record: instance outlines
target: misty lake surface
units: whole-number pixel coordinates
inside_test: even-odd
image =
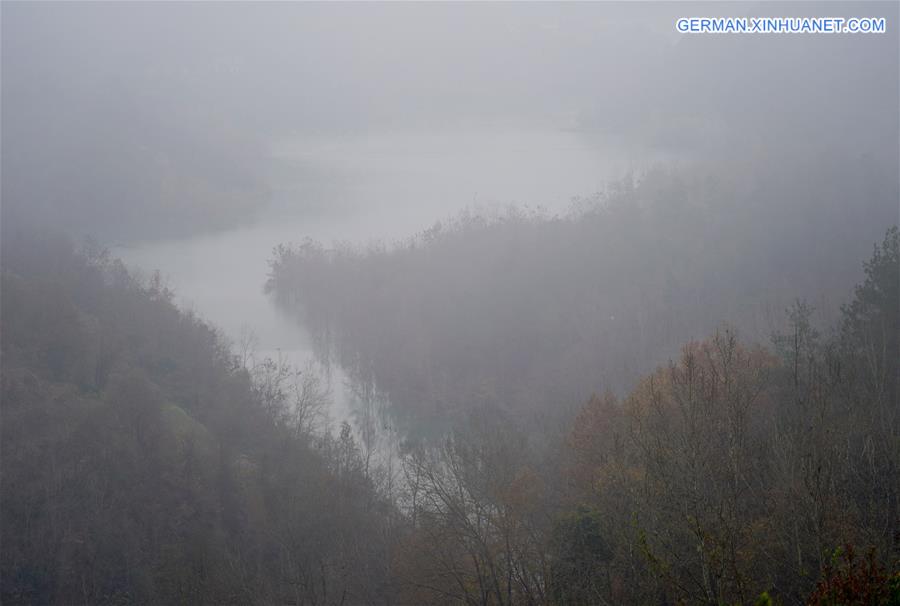
[[[440,131],[293,138],[272,142],[269,181],[272,199],[260,217],[251,225],[216,234],[119,248],[115,251],[131,267],[147,272],[158,269],[176,293],[176,301],[222,329],[236,343],[247,329],[256,334],[258,355],[282,356],[301,367],[312,358],[311,344],[301,325],[277,309],[263,292],[272,248],[280,243],[299,242],[308,237],[329,244],[339,240],[360,243],[379,241],[390,243],[414,234],[467,208],[489,210],[511,205],[541,207],[552,213],[566,211],[574,198],[588,196],[602,189],[604,183],[644,167],[621,150],[612,151],[576,132],[562,130],[464,129]],[[329,376],[334,400],[332,423],[352,419],[353,402],[338,368]]]

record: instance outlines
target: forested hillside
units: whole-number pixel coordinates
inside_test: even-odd
[[[36,2],[0,1],[0,604],[30,606],[900,606],[900,2]]]
[[[390,543],[398,515],[363,472],[363,463],[350,432],[311,434],[307,420],[316,403],[315,383],[292,377],[270,362],[248,367],[237,361],[221,336],[197,317],[179,311],[159,279],[139,281],[103,252],[75,251],[68,240],[9,230],[3,233],[2,263],[2,600],[4,604],[177,604],[373,603],[385,600]]]
[[[756,172],[729,175],[658,170],[617,184],[601,195],[577,202],[564,216],[518,210],[492,215],[468,211],[403,243],[366,248],[339,244],[329,249],[314,241],[275,249],[268,286],[279,302],[311,329],[322,355],[347,367],[361,386],[384,393],[406,423],[432,426],[436,419],[451,422],[467,410],[488,404],[526,415],[543,415],[606,390],[622,395],[634,386],[638,377],[675,355],[684,342],[711,334],[722,321],[736,327],[752,342],[767,343],[773,331],[784,328],[784,310],[801,297],[816,307],[818,326],[835,321],[841,300],[861,275],[859,263],[896,214],[896,187],[866,176],[862,167],[847,159],[844,163],[806,166],[811,180],[805,184],[789,177],[791,167],[757,166]]]
[[[595,394],[561,433],[548,424],[539,433],[518,414],[489,402],[465,412],[442,439],[406,441],[397,461],[370,462],[363,458],[348,426],[333,434],[311,421],[324,397],[313,378],[235,354],[213,328],[171,304],[172,293],[156,278],[140,281],[95,246],[76,250],[67,240],[11,230],[4,232],[2,286],[2,598],[8,604],[203,604],[733,604],[894,604],[900,596],[900,454],[898,335],[900,236],[893,227],[866,264],[864,278],[830,329],[819,331],[810,322],[810,307],[798,302],[771,348],[743,344],[729,327],[683,347],[680,357],[643,378],[626,398]]]

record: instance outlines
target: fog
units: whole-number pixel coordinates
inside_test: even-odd
[[[398,242],[441,220],[446,221],[464,207],[492,212],[515,204],[559,213],[567,210],[576,197],[603,189],[604,183],[641,166],[639,162],[592,145],[574,132],[558,131],[483,130],[467,132],[415,132],[289,139],[273,145],[273,158],[277,166],[270,181],[272,199],[252,225],[214,234],[116,248],[124,260],[138,267],[159,269],[178,293],[184,305],[204,315],[235,338],[247,327],[257,335],[261,350],[290,352],[309,345],[298,325],[275,310],[260,288],[274,244],[310,237],[328,243],[344,241],[365,242]]]
[[[894,32],[876,36],[683,36],[674,29],[674,18],[698,12],[708,15],[807,15],[804,5],[610,3],[558,6],[537,3],[513,7],[484,4],[333,5],[312,3],[248,4],[28,5],[13,3],[3,13],[4,211],[120,244],[217,233],[286,216],[315,224],[308,235],[358,240],[409,235],[470,204],[529,204],[558,209],[574,196],[591,196],[607,182],[661,161],[720,163],[729,170],[778,155],[778,163],[839,148],[851,157],[865,156],[882,169],[894,170],[896,115]],[[830,3],[817,7],[819,16],[866,13],[868,6]]]
[[[560,11],[547,7],[520,7],[513,13],[488,6],[333,7],[313,4],[248,7],[242,5],[105,7],[11,7],[7,12],[5,65],[7,128],[6,210],[69,228],[76,236],[91,235],[113,245],[124,260],[147,271],[159,269],[185,305],[211,320],[235,340],[249,327],[264,351],[303,357],[306,346],[301,327],[276,312],[260,290],[273,245],[312,237],[325,242],[404,239],[465,208],[488,210],[518,205],[564,212],[573,199],[602,190],[607,182],[646,168],[665,153],[579,129],[605,79],[615,82],[637,68],[612,61],[626,34],[610,24],[628,24],[635,61],[643,65],[675,43],[667,11],[613,7]],[[591,16],[605,34],[599,37],[581,19]]]
[[[575,133],[580,143],[546,142],[546,146],[596,146],[607,158],[593,177],[571,183],[564,153],[543,168],[542,189],[533,191],[525,180],[479,195],[506,202],[522,200],[526,189],[544,204],[571,194],[590,195],[609,174],[645,165],[655,150],[679,157],[700,155],[733,162],[780,147],[802,154],[821,145],[838,145],[847,151],[893,153],[892,128],[874,118],[894,120],[893,35],[859,37],[683,37],[674,30],[675,17],[703,8],[703,14],[754,15],[755,5],[613,3],[564,6],[422,5],[230,4],[7,6],[4,23],[5,208],[115,242],[190,236],[252,223],[284,188],[300,179],[292,153],[287,176],[279,160],[295,141],[303,150],[323,143],[337,153],[350,141],[374,137],[372,145],[403,149],[426,146],[423,157],[455,145],[487,155],[500,172],[511,171],[516,158],[490,152],[493,145],[508,145],[511,152],[544,144],[512,138]],[[457,181],[460,195],[435,188],[421,205],[438,198],[457,208],[470,203],[484,177],[462,164]],[[328,196],[308,185],[291,200],[294,215],[340,211]],[[826,4],[822,15],[847,14],[843,4]],[[494,143],[478,140],[481,133],[506,133]],[[788,4],[775,13],[791,14],[804,10]],[[351,154],[342,170],[355,170],[356,154]],[[422,216],[417,229],[439,217]]]
[[[457,604],[751,603],[771,593],[778,603],[809,603],[832,578],[825,553],[845,545],[874,549],[888,579],[896,564],[900,452],[897,448],[897,224],[900,220],[900,9],[896,3],[603,2],[589,3],[94,3],[2,3],[2,129],[3,349],[4,483],[29,496],[4,502],[4,603],[310,603]],[[676,19],[692,17],[885,17],[884,34],[679,34]],[[772,543],[735,534],[741,526],[766,529]],[[793,509],[794,502],[823,513],[814,521]],[[126,503],[149,504],[133,518]]]
[[[892,89],[892,33],[872,39],[734,40],[689,38],[675,32],[674,18],[700,10],[705,15],[754,15],[755,5],[616,3],[559,6],[429,5],[154,5],[9,5],[4,12],[4,213],[101,239],[144,270],[160,269],[185,302],[233,335],[249,323],[261,336],[265,349],[292,349],[298,345],[297,328],[283,324],[259,294],[272,246],[311,237],[323,242],[404,239],[463,209],[487,209],[518,205],[564,212],[575,197],[590,197],[613,181],[658,165],[683,166],[699,159],[728,171],[765,157],[826,153],[836,145],[851,156],[867,153],[874,164],[889,171],[895,166],[896,91]],[[797,7],[766,7],[766,15],[804,13]],[[843,5],[827,4],[820,13],[843,15]]]
[[[4,33],[5,111],[7,115],[7,207],[45,216],[75,229],[113,239],[154,239],[228,228],[254,221],[275,192],[291,196],[292,214],[339,213],[331,193],[304,182],[299,193],[282,191],[298,182],[297,161],[311,147],[339,152],[349,146],[361,149],[334,169],[352,173],[369,144],[406,150],[424,144],[423,156],[476,146],[509,146],[512,151],[544,144],[538,141],[480,141],[478,131],[501,131],[510,139],[572,128],[587,109],[601,79],[615,79],[622,68],[609,62],[610,51],[586,30],[573,40],[556,21],[573,19],[546,7],[520,7],[513,18],[494,7],[407,6],[349,7],[320,5],[232,6],[199,5],[119,7],[105,6],[39,7],[9,6]],[[566,179],[554,174],[565,153],[545,170],[543,193],[556,199],[569,192],[590,193],[600,179],[554,188]],[[463,199],[453,198],[452,208],[471,202],[485,171],[472,175],[463,164],[457,183]],[[507,202],[523,197],[524,182],[507,189],[480,193]],[[434,189],[427,198],[449,200],[456,193]],[[287,157],[287,169],[281,164],[284,148],[301,147]],[[596,56],[586,65],[575,61],[576,53]],[[438,217],[419,215],[417,229]],[[396,214],[398,222],[406,219],[405,207]],[[512,162],[492,154],[493,164],[505,162]],[[665,49],[666,35],[655,43]],[[142,208],[140,221],[131,211]]]

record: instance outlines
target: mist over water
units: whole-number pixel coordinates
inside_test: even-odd
[[[415,130],[274,139],[266,172],[271,199],[261,216],[251,225],[217,233],[117,247],[114,251],[136,270],[157,269],[174,290],[178,304],[205,317],[237,344],[248,330],[257,337],[257,356],[284,357],[300,369],[315,357],[308,335],[301,323],[278,308],[262,290],[273,246],[311,238],[328,245],[334,242],[368,243],[401,241],[466,209],[485,213],[510,207],[541,209],[549,214],[565,213],[575,199],[601,191],[608,182],[650,167],[648,155],[603,145],[581,133],[559,128],[489,128],[454,130]],[[340,368],[333,364],[329,378],[334,400],[333,419],[338,422],[349,416],[351,401]]]
[[[897,52],[900,4],[820,2],[2,2],[0,148],[0,601],[4,604],[416,605],[717,604],[889,604],[900,580],[900,56]],[[829,33],[694,33],[676,25],[788,19],[885,27]]]

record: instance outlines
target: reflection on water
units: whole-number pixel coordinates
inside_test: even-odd
[[[274,245],[310,237],[328,243],[336,240],[366,242],[376,239],[390,241],[408,236],[466,207],[518,204],[544,208],[551,212],[563,211],[573,198],[599,191],[603,183],[637,167],[630,158],[610,154],[573,132],[549,130],[543,131],[474,131],[363,135],[322,138],[295,138],[273,143],[269,186],[274,198],[257,224],[218,234],[149,244],[115,251],[131,266],[148,270],[159,269],[177,293],[177,301],[219,327],[235,342],[247,327],[258,337],[259,354],[282,355],[302,369],[312,356],[310,340],[301,326],[274,306],[263,293],[268,258]],[[335,423],[353,420],[351,412],[359,408],[339,369],[332,369],[330,380],[335,403],[330,415]]]

